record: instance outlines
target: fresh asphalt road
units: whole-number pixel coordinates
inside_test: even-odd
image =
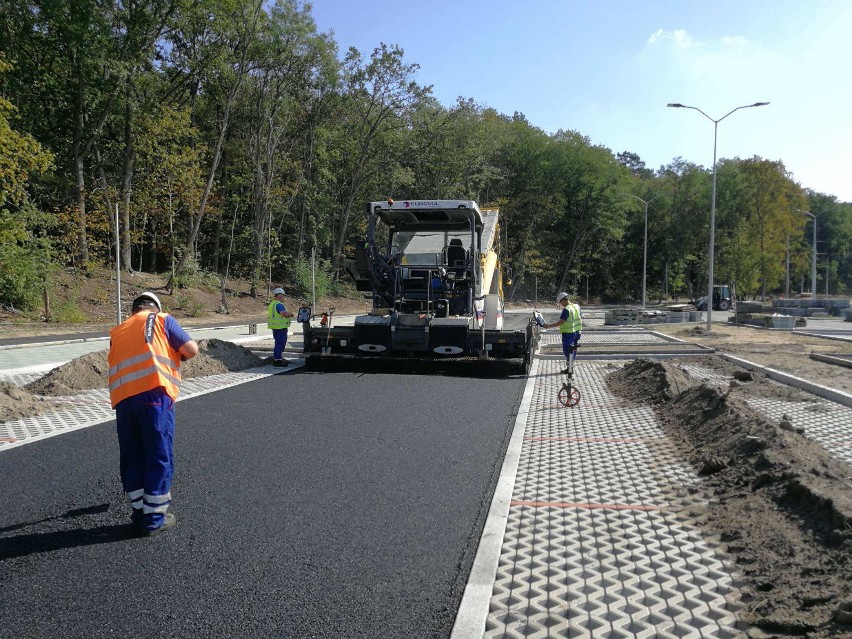
[[[393,373],[308,373],[301,369],[181,402],[177,406],[175,505],[177,527],[153,538],[135,538],[126,522],[127,510],[118,481],[118,453],[113,423],[76,431],[0,453],[0,472],[6,487],[0,495],[0,638],[129,637],[429,638],[449,636],[497,479],[524,383],[523,378],[495,379]]]

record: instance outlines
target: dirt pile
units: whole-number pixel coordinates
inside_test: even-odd
[[[28,384],[24,389],[35,394],[49,396],[65,396],[96,388],[106,388],[108,380],[108,349],[87,354],[57,367],[42,377]],[[260,366],[264,363],[262,359],[243,346],[216,339],[203,339],[198,342],[199,352],[196,357],[183,363],[181,369],[183,378],[187,379],[240,370]]]
[[[0,423],[42,414],[46,410],[52,410],[53,406],[49,401],[35,397],[27,391],[7,382],[0,382]]]
[[[742,620],[769,632],[824,637],[850,636],[852,617],[846,612],[852,603],[852,467],[830,456],[821,446],[806,438],[789,418],[771,424],[747,406],[744,396],[766,394],[770,385],[761,379],[739,381],[724,389],[683,381],[684,372],[674,364],[637,360],[608,376],[609,388],[618,395],[652,405],[668,434],[678,443],[705,481],[688,491],[708,501],[705,506],[688,508],[687,515],[719,536],[736,563],[742,577]]]

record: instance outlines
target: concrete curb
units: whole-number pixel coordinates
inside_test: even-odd
[[[485,628],[500,556],[523,443],[523,439],[536,381],[538,368],[538,356],[533,361],[516,418],[513,430],[471,570],[456,617],[450,639],[469,639],[483,636]]]
[[[824,339],[839,341],[847,343],[852,342],[852,332],[848,332],[848,336],[830,335],[822,333],[818,333],[807,331],[801,331],[797,334]]]
[[[852,368],[852,359],[848,359],[834,356],[816,353],[811,353],[810,358],[814,360],[836,365]]]
[[[719,356],[728,361],[748,370],[756,370],[779,382],[802,389],[819,396],[852,408],[852,394],[847,393],[805,380],[796,376],[773,369],[733,356],[723,353],[718,353]]]

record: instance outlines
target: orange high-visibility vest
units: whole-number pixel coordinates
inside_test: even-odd
[[[181,381],[180,366],[181,358],[180,353],[171,347],[165,334],[165,323],[168,313],[135,313],[124,322],[110,331],[111,344],[108,357],[110,399],[113,408],[124,399],[161,386],[173,400],[177,399]]]

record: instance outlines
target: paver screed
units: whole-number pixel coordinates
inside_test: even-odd
[[[673,490],[699,481],[694,472],[680,462],[673,443],[664,435],[651,409],[626,404],[608,392],[603,376],[623,362],[578,360],[573,379],[583,395],[579,406],[567,409],[557,402],[564,359],[538,359],[535,383],[484,633],[485,638],[604,637],[642,638],[739,637],[744,633],[737,629],[734,581],[713,540],[707,538],[681,514],[684,503]]]

